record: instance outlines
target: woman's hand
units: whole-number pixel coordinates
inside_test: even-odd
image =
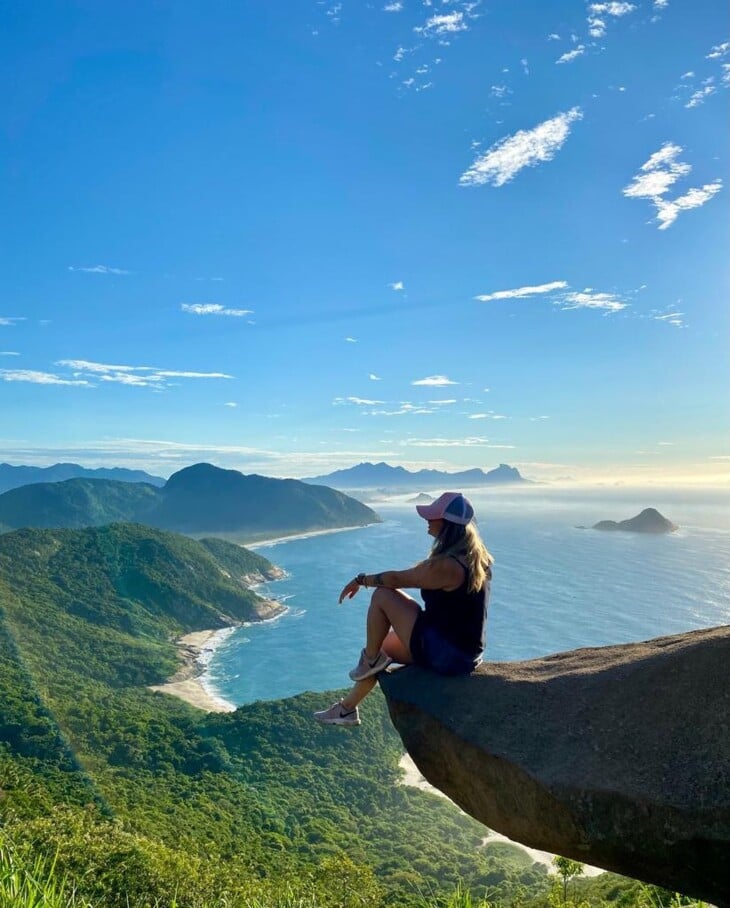
[[[342,604],[344,599],[351,599],[356,595],[360,588],[360,586],[355,578],[354,578],[346,584],[341,593],[339,599],[339,604]]]

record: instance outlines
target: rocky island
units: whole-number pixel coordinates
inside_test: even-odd
[[[592,529],[604,531],[618,531],[661,534],[674,532],[679,528],[653,508],[646,508],[633,518],[620,521],[604,520],[593,525]]]

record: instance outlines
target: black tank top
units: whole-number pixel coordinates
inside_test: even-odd
[[[420,591],[425,605],[424,619],[448,641],[470,658],[478,659],[482,655],[485,645],[486,618],[490,588],[491,570],[487,570],[487,577],[482,588],[472,592],[468,590],[470,575],[469,569],[455,556],[448,556],[455,558],[464,570],[464,580],[458,588],[452,591],[423,589]]]

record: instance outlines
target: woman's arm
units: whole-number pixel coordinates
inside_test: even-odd
[[[360,574],[346,585],[340,596],[340,603],[346,598],[352,598],[361,587],[383,587],[393,589],[411,588],[452,590],[460,587],[464,577],[464,567],[453,558],[437,558],[426,560],[404,571],[389,571],[373,574]]]

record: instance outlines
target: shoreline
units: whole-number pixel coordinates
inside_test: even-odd
[[[183,636],[175,641],[182,663],[179,669],[171,679],[163,684],[148,686],[150,690],[174,696],[195,707],[208,712],[235,712],[236,706],[218,695],[206,681],[207,667],[215,651],[239,626],[235,625],[230,627],[192,632]]]
[[[238,543],[243,547],[252,550],[263,547],[268,547],[291,541],[313,538],[319,536],[362,529],[372,526],[378,525],[378,523],[369,523],[371,524],[358,525],[317,530],[310,531],[255,541]]]

